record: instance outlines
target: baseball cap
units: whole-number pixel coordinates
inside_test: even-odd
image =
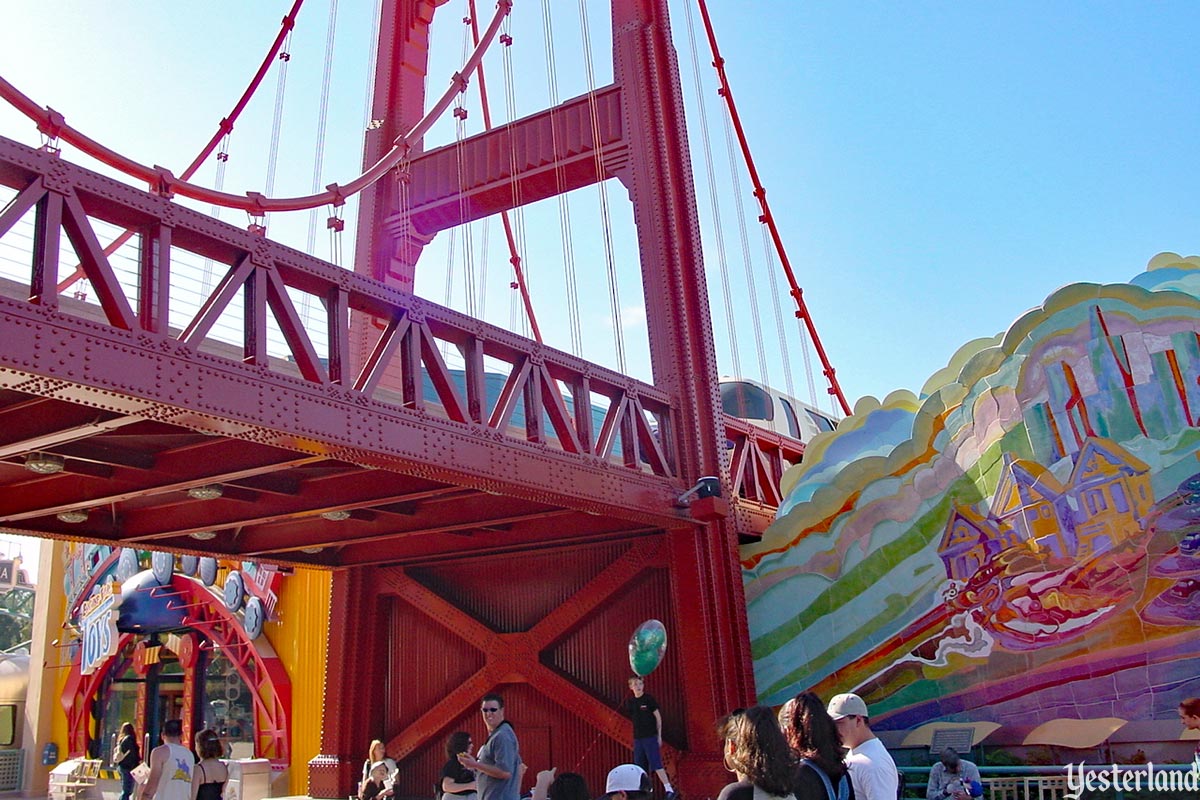
[[[827,711],[834,721],[850,716],[869,717],[866,704],[858,695],[851,693],[842,693],[834,696],[827,705]]]
[[[607,775],[605,794],[621,791],[626,792],[650,792],[653,788],[645,771],[639,766],[632,764],[622,764],[612,769]]]

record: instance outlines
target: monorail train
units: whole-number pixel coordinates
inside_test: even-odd
[[[719,385],[722,408],[725,413],[742,419],[752,424],[807,443],[819,433],[834,430],[839,422],[827,413],[753,380],[733,377],[720,377]]]

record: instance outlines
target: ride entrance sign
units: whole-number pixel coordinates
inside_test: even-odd
[[[83,602],[80,611],[80,625],[82,632],[81,663],[81,674],[88,675],[104,664],[106,660],[116,654],[119,638],[116,625],[121,597],[119,584],[110,582],[98,586],[94,594]]]

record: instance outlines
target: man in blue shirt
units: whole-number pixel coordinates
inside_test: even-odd
[[[473,758],[464,752],[458,755],[459,762],[465,767],[475,771],[479,800],[520,800],[521,764],[518,741],[511,724],[506,721],[504,703],[500,695],[492,693],[484,696],[480,709],[489,732],[488,740],[478,750],[477,757]]]

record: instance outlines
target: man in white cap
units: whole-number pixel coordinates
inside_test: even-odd
[[[609,800],[649,800],[653,789],[653,785],[647,773],[639,766],[632,764],[624,764],[613,768],[608,774],[606,781],[605,796]]]
[[[852,693],[845,693],[834,696],[827,705],[827,711],[835,723],[843,744],[849,749],[845,761],[849,770],[856,800],[898,800],[898,772],[894,761],[886,749],[870,728],[867,706],[860,696]]]

